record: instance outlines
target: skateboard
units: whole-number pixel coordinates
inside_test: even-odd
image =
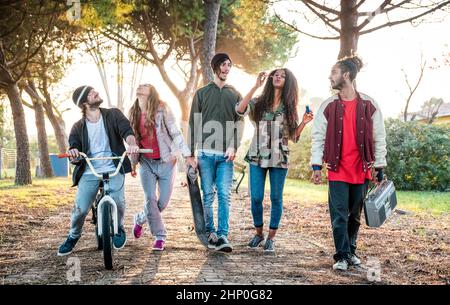
[[[189,165],[187,173],[187,179],[190,199],[194,222],[194,226],[195,232],[198,238],[203,245],[207,248],[208,242],[208,237],[206,233],[205,219],[204,216],[203,206],[198,180],[198,171],[190,166]]]

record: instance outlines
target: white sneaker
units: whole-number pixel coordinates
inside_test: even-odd
[[[361,263],[360,259],[355,255],[353,255],[355,254],[351,255],[350,260],[351,264],[354,265],[360,265]]]
[[[346,260],[342,259],[343,260],[340,260],[333,265],[333,269],[336,270],[340,270],[344,271],[348,269],[348,262]]]

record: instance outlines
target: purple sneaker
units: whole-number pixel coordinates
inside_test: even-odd
[[[143,227],[141,225],[137,224],[137,216],[136,214],[134,218],[134,222],[133,233],[135,238],[137,239],[141,237],[142,233],[142,231]]]
[[[165,250],[164,249],[165,240],[164,242],[164,240],[156,240],[153,245],[152,250],[161,251]]]

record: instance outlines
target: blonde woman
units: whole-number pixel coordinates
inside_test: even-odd
[[[139,159],[134,158],[131,163],[134,171],[138,162],[140,165],[139,172],[142,186],[145,194],[144,210],[134,216],[133,233],[136,239],[142,235],[143,225],[148,221],[151,232],[155,239],[152,249],[158,251],[163,251],[167,234],[161,213],[168,205],[172,194],[176,172],[176,153],[180,150],[188,165],[195,167],[195,159],[191,157],[191,151],[185,143],[183,137],[176,124],[174,116],[169,107],[159,99],[159,94],[153,85],[143,84],[138,87],[136,91],[137,98],[129,112],[129,119],[140,148],[150,148],[154,152],[140,155]]]

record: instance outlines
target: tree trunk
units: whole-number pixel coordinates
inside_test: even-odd
[[[340,51],[338,57],[338,59],[342,58],[346,56],[351,56],[352,54],[357,52],[357,48],[359,35],[357,28],[358,22],[357,10],[354,9],[357,1],[355,0],[341,0],[341,12],[340,21],[341,25],[340,46]]]
[[[35,114],[35,122],[37,130],[38,141],[38,145],[40,164],[41,173],[43,177],[53,177],[53,172],[50,161],[49,154],[47,136],[45,125],[45,116],[42,99],[40,97],[37,92],[35,84],[32,80],[28,80],[28,84],[25,90],[29,95],[32,101]]]
[[[50,161],[49,154],[47,136],[45,126],[45,119],[44,110],[42,104],[42,102],[34,98],[32,98],[34,108],[37,132],[38,136],[38,144],[40,164],[41,174],[45,177],[53,177],[53,172]]]
[[[203,81],[204,85],[214,80],[214,74],[210,65],[211,60],[215,53],[216,41],[218,19],[221,2],[220,0],[205,0],[205,19],[204,30],[203,43],[202,50],[200,56],[202,69]]]
[[[89,54],[94,61],[97,67],[98,72],[102,81],[103,86],[105,90],[107,98],[107,104],[109,108],[113,106],[110,95],[110,92],[108,84],[107,73],[105,65],[105,61],[102,55],[100,48],[100,41],[94,37],[98,34],[88,31],[87,34],[89,39],[84,40],[85,45]]]
[[[30,165],[29,143],[24,112],[17,84],[8,84],[5,88],[9,99],[13,117],[14,126],[16,141],[17,156],[16,157],[16,162],[15,185],[27,185],[32,183]]]
[[[44,84],[44,88],[42,90],[43,95],[45,99],[43,102],[43,106],[46,114],[54,130],[56,140],[58,147],[59,153],[64,153],[68,147],[68,138],[65,129],[65,123],[61,116],[56,114],[53,108],[53,103],[49,92],[47,88],[47,83],[45,80]]]
[[[117,44],[117,63],[116,61],[117,67],[117,108],[121,110],[123,112],[124,108],[123,107],[124,102],[123,93],[123,79],[124,75],[123,68],[123,55],[124,51],[120,44],[118,42]]]
[[[190,109],[190,96],[185,96],[184,98],[182,97],[178,98],[181,111],[181,121],[183,122],[187,122],[189,121]]]
[[[55,115],[51,106],[49,108],[45,103],[44,105],[44,109],[45,107],[47,117],[49,120],[54,130],[54,131],[59,153],[65,153],[68,146],[68,139],[66,134],[65,133],[65,124],[63,120],[59,118]]]

